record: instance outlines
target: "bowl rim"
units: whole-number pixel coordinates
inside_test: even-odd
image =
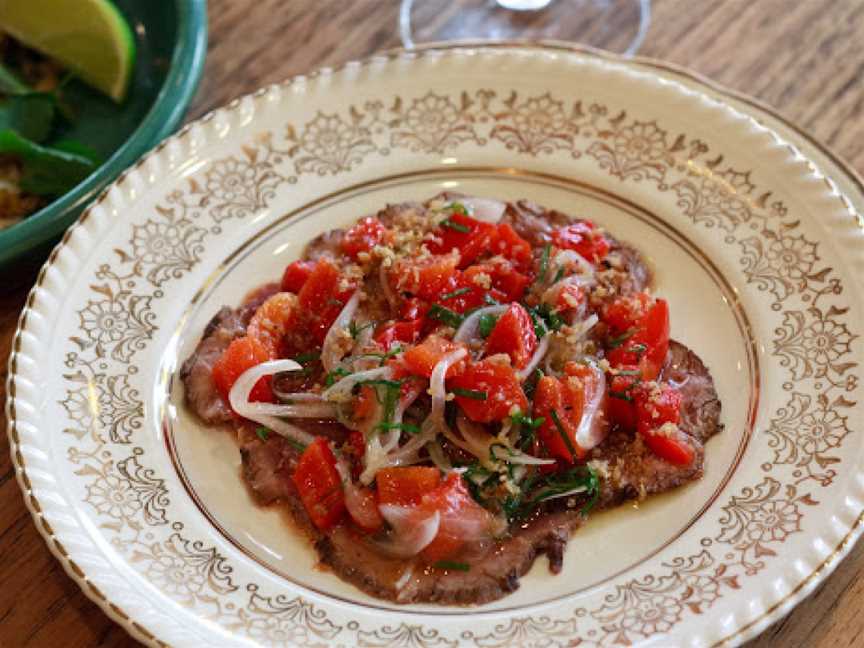
[[[42,244],[53,243],[78,216],[78,211],[89,203],[125,169],[174,131],[180,125],[202,76],[208,41],[207,0],[175,0],[177,34],[167,75],[152,105],[130,137],[104,162],[79,184],[38,211],[5,230],[0,230],[0,267],[15,260]]]

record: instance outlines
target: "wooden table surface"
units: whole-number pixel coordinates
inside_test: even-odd
[[[640,54],[684,65],[734,89],[759,98],[819,138],[864,176],[864,0],[653,0],[652,22]],[[333,65],[399,44],[396,28],[398,0],[210,0],[210,57],[189,118],[194,118],[259,86],[324,65]],[[49,553],[24,506],[8,452],[8,440],[2,435],[0,454],[0,646],[128,646],[136,643],[86,598]],[[749,644],[749,648],[776,646],[840,647],[864,644],[864,577],[864,545],[859,544],[826,582],[790,615]],[[5,398],[6,360],[26,289],[0,296],[0,401]],[[9,280],[0,276],[0,289]]]

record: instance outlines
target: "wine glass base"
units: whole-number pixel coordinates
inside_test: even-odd
[[[627,55],[634,55],[641,45],[650,23],[650,0],[537,0],[423,0],[402,0],[399,22],[400,34],[404,46],[409,49],[428,42],[495,40],[552,40],[569,41]]]

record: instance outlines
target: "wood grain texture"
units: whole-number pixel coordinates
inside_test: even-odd
[[[761,99],[823,141],[864,175],[864,0],[699,0],[654,0],[651,27],[640,53],[686,66],[732,88]],[[291,0],[210,0],[210,48],[204,77],[189,117],[194,118],[260,86],[325,65],[335,65],[399,44],[396,28],[398,0]],[[0,646],[106,647],[135,645],[131,639],[83,595],[46,548],[26,510],[14,476],[6,438],[3,434],[0,451]],[[859,545],[817,591],[781,622],[750,643],[747,648],[798,646],[829,648],[862,645],[864,633],[864,578],[864,545]],[[5,400],[6,363],[17,319],[26,295],[20,290],[0,296],[0,400]],[[0,292],[6,280],[0,276]]]

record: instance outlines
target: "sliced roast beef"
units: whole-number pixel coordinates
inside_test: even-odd
[[[661,379],[667,381],[681,392],[683,399],[680,428],[703,443],[723,429],[720,423],[721,403],[709,371],[702,361],[694,352],[684,345],[672,340],[669,349],[665,364],[661,373]]]
[[[228,307],[223,307],[211,320],[205,329],[202,339],[191,356],[183,364],[180,375],[185,387],[185,397],[188,404],[203,421],[210,424],[223,423],[232,420],[232,413],[220,395],[212,378],[212,368],[223,352],[234,339],[245,334],[245,325],[239,312]]]

